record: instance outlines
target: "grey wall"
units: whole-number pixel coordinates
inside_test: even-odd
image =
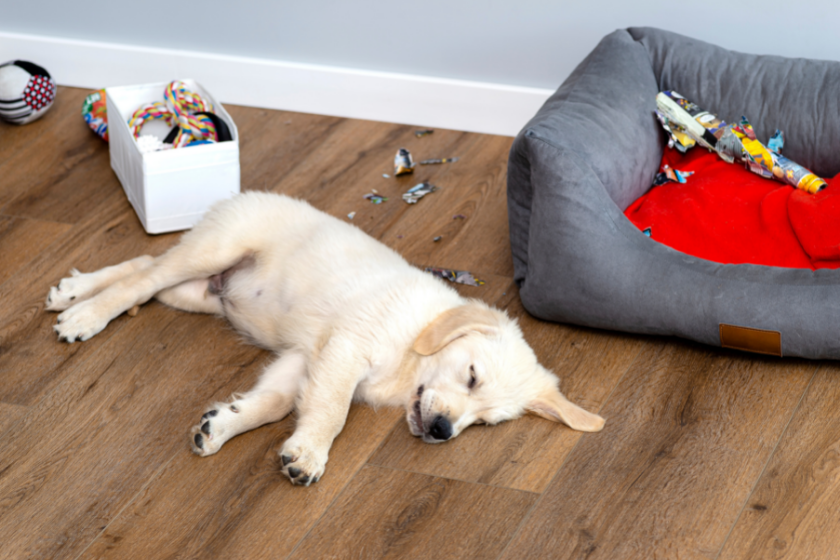
[[[327,0],[259,0],[183,2],[131,2],[124,0],[42,0],[28,2],[0,0],[0,31],[216,53],[555,89],[603,35],[617,28],[644,25],[661,27],[745,52],[840,60],[840,2],[816,0],[785,1],[779,0],[712,0],[688,2],[677,0],[582,0],[549,2],[534,0],[477,0],[406,2],[391,0],[358,0],[350,3]]]

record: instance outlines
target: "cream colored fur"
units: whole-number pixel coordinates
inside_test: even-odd
[[[192,429],[191,447],[200,456],[215,454],[228,439],[240,433],[281,419],[296,407],[299,417],[295,432],[280,449],[284,473],[295,483],[310,485],[323,475],[332,442],[342,429],[352,400],[405,408],[410,431],[430,443],[454,437],[472,423],[496,423],[532,412],[582,431],[600,431],[604,420],[567,401],[557,389],[558,379],[539,364],[515,321],[478,300],[467,300],[442,281],[409,265],[401,256],[353,226],[322,213],[306,203],[280,195],[250,192],[216,205],[194,229],[183,236],[179,244],[157,258],[146,256],[88,274],[73,273],[49,291],[48,310],[61,311],[55,330],[64,341],[87,340],[105,328],[110,320],[153,297],[178,309],[222,315],[254,343],[277,352],[280,357],[265,370],[255,387],[225,403],[214,403]]]

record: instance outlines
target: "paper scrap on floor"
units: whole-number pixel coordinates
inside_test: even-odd
[[[485,284],[485,282],[477,278],[471,273],[467,271],[461,271],[457,270],[433,267],[426,267],[425,271],[439,277],[455,283],[473,286],[480,286]]]

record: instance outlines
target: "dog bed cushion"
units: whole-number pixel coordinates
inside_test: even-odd
[[[525,309],[540,318],[601,328],[682,337],[706,343],[777,354],[815,358],[840,358],[840,270],[773,267],[747,264],[723,264],[681,253],[642,234],[622,212],[649,190],[667,142],[654,114],[656,93],[673,89],[731,123],[748,114],[759,138],[767,138],[778,128],[786,131],[786,156],[824,177],[835,177],[840,169],[840,63],[738,53],[669,32],[650,28],[632,28],[613,32],[602,40],[517,136],[511,150],[508,172],[508,210],[515,277]]]
[[[721,263],[740,264],[744,263],[793,268],[839,268],[840,262],[840,176],[827,180],[829,186],[814,195],[756,175],[739,164],[728,164],[708,150],[695,148],[684,155],[674,149],[666,149],[661,163],[675,169],[694,172],[685,183],[669,182],[651,189],[627,208],[625,214],[631,222],[658,242],[687,254]]]

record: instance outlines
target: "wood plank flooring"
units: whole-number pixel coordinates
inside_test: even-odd
[[[293,194],[342,219],[355,210],[353,223],[416,263],[470,270],[487,282],[481,287],[457,286],[461,294],[486,300],[516,317],[543,364],[557,372],[568,397],[608,419],[603,433],[586,435],[533,416],[493,427],[473,427],[451,442],[431,447],[410,436],[401,410],[353,405],[346,427],[332,449],[327,474],[311,488],[293,487],[278,471],[276,450],[294,429],[294,416],[235,438],[218,454],[202,460],[189,452],[188,433],[207,403],[248,387],[273,356],[243,343],[221,319],[179,312],[152,302],[135,317],[121,316],[90,342],[59,344],[52,330],[56,316],[43,310],[46,293],[73,266],[86,272],[142,254],[158,254],[177,242],[179,234],[146,236],[110,168],[107,146],[87,129],[78,113],[86,91],[60,87],[55,107],[41,120],[22,127],[0,124],[0,413],[0,559],[372,558],[807,559],[840,559],[840,371],[837,363],[761,357],[704,347],[689,342],[600,331],[542,322],[524,312],[512,276],[505,198],[506,163],[511,138],[441,130],[417,139],[414,127],[232,106],[228,108],[240,129],[242,188]],[[458,163],[419,167],[412,177],[385,178],[398,147],[408,147],[416,159],[460,156]],[[442,188],[413,207],[401,202],[401,193],[423,179]],[[361,197],[375,188],[390,201],[375,206]]]

